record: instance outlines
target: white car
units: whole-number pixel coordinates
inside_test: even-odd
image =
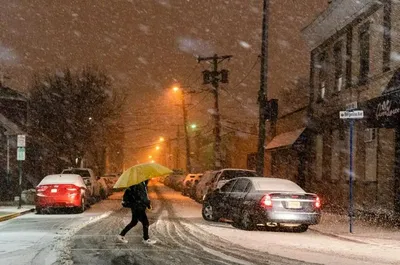
[[[254,170],[240,169],[230,168],[228,168],[224,169],[218,170],[215,176],[212,180],[210,186],[210,191],[220,188],[227,182],[232,179],[240,177],[259,177]]]
[[[185,178],[183,182],[182,190],[182,194],[184,195],[188,195],[190,190],[194,184],[197,179],[198,182],[201,178],[203,174],[188,174]]]
[[[75,174],[80,175],[83,179],[86,185],[89,192],[89,194],[92,200],[98,200],[102,197],[100,192],[101,188],[101,184],[98,182],[98,178],[97,178],[92,170],[88,168],[72,168],[68,169],[64,169],[61,174]]]

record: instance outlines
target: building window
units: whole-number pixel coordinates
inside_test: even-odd
[[[367,22],[360,27],[359,32],[359,38],[360,60],[360,65],[359,80],[359,84],[362,85],[366,84],[368,81],[368,77],[370,69],[370,24],[371,23]]]
[[[365,130],[364,140],[365,144],[365,180],[368,181],[376,181],[377,179],[377,161],[378,163],[377,156],[377,148],[378,146],[376,134],[376,129],[374,128],[369,128]]]
[[[346,88],[350,88],[352,85],[352,67],[353,53],[352,49],[353,35],[353,31],[351,27],[347,29],[346,44]]]
[[[320,180],[322,179],[323,167],[323,135],[317,135],[316,138],[316,147],[315,145],[316,151],[316,179]]]
[[[383,42],[383,71],[385,72],[390,70],[391,65],[390,53],[391,55],[391,33],[392,27],[391,23],[392,9],[392,1],[385,1],[384,4],[383,29],[384,27]]]
[[[341,153],[340,146],[339,134],[339,130],[334,130],[332,133],[332,138],[333,142],[332,144],[331,167],[331,178],[332,180],[336,180],[340,179],[340,157]]]
[[[342,55],[343,47],[343,43],[344,42],[340,41],[336,43],[334,47],[334,57],[335,77],[335,90],[336,92],[340,92],[342,90],[343,80],[343,53]]]
[[[325,98],[326,94],[326,87],[327,71],[326,52],[324,52],[320,54],[318,62],[319,63],[318,67],[319,67],[318,86],[318,100],[321,100]]]

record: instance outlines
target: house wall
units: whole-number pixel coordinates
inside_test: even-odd
[[[311,57],[312,73],[310,77],[310,85],[312,89],[310,96],[312,97],[310,130],[312,131],[310,143],[311,148],[308,172],[310,189],[320,194],[325,204],[332,209],[347,211],[349,194],[349,122],[339,120],[339,111],[346,109],[346,105],[352,102],[362,103],[380,96],[387,85],[394,72],[399,66],[399,61],[396,56],[400,51],[399,33],[400,29],[400,4],[396,1],[381,1],[367,5],[353,14],[348,16],[353,18],[345,24],[341,24],[341,20],[337,22],[337,32],[325,37],[318,45],[312,46]],[[362,120],[356,120],[353,137],[354,189],[355,207],[360,210],[378,212],[386,211],[390,212],[394,210],[394,185],[396,133],[396,128],[371,128],[367,122]],[[365,23],[369,23],[370,32],[370,49],[369,72],[366,84],[360,84],[360,51],[359,32]],[[345,85],[341,91],[335,91],[335,84],[333,48],[338,41],[343,41],[347,63],[343,66],[344,77],[350,80],[344,80]],[[319,72],[321,68],[318,59],[322,52],[326,52],[328,56],[326,95],[323,99],[319,98],[320,93]],[[384,18],[390,13],[391,35],[389,68],[385,67],[384,52],[389,47],[385,44],[384,30],[390,28]],[[326,26],[322,20],[317,19],[311,27],[323,30]],[[371,129],[375,131],[373,140],[368,138],[366,132]],[[330,8],[339,10],[344,8],[339,4]]]

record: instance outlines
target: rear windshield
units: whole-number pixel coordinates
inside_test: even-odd
[[[90,178],[90,174],[87,170],[71,169],[69,170],[65,170],[64,169],[63,174],[75,174],[79,175],[83,178]]]
[[[255,172],[249,171],[241,171],[229,170],[227,171],[223,171],[222,175],[220,179],[221,180],[229,180],[234,178],[243,177],[258,177],[258,176]]]
[[[277,192],[305,192],[303,189],[296,184],[290,181],[282,180],[264,180],[262,181],[256,181],[254,184],[256,190],[261,190]]]

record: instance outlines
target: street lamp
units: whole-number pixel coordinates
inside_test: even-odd
[[[197,125],[195,124],[191,124],[190,126],[192,130],[196,129],[197,127]]]
[[[148,158],[151,159],[152,157],[152,155],[149,155]]]
[[[174,85],[173,90],[175,92],[181,91],[181,95],[183,118],[185,136],[186,150],[186,169],[187,173],[191,173],[191,169],[190,152],[190,143],[188,134],[187,121],[187,113],[185,99],[185,94],[188,93],[185,89]]]
[[[157,145],[156,148],[156,150],[159,150],[160,148],[161,147]]]
[[[160,142],[164,142],[165,141],[164,137],[160,137],[159,140]]]

